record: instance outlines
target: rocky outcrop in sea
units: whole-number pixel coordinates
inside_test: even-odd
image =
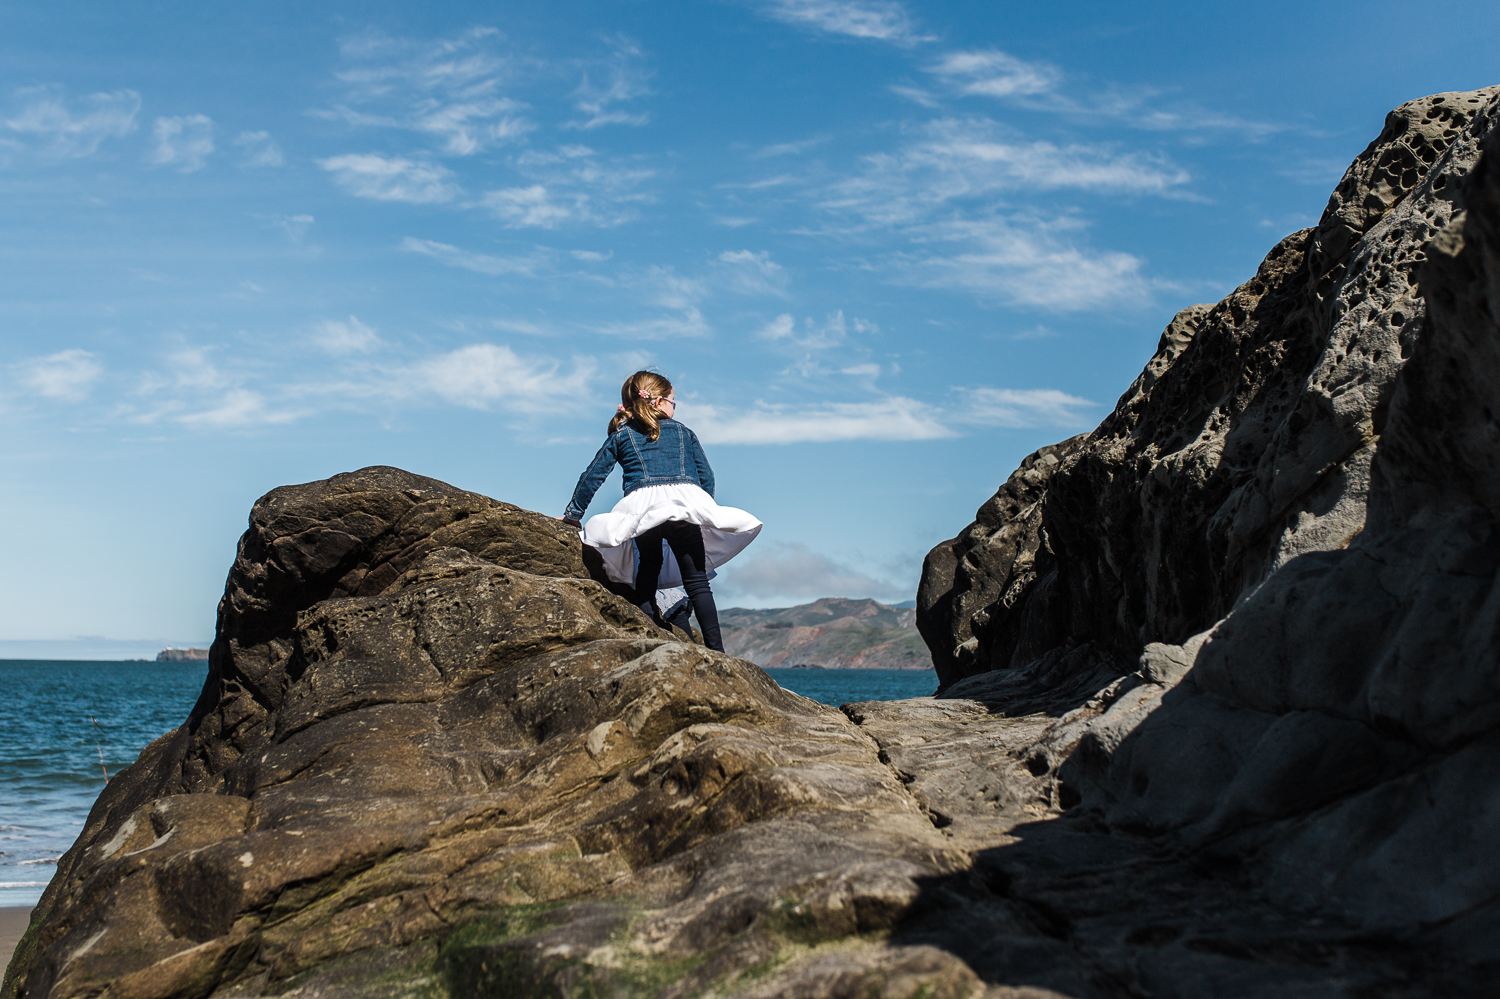
[[[1500,144],[1495,90],[1429,97],[1401,107],[1342,181],[1318,227],[1283,239],[1252,279],[1218,305],[1189,308],[1169,325],[1157,354],[1098,430],[1033,454],[964,532],[928,557],[917,611],[945,696],[827,708],[780,689],[756,666],[659,629],[596,578],[574,533],[553,519],[396,469],[375,468],[272,491],[256,503],[225,588],[206,686],[190,717],[109,783],[41,901],[0,997],[423,996],[1025,997],[1412,996],[1491,994],[1500,911],[1500,864],[1490,856],[1500,809],[1500,600],[1493,586],[1500,559]]]

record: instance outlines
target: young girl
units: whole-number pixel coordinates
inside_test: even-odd
[[[660,374],[640,370],[625,381],[621,391],[622,402],[609,424],[607,439],[580,478],[563,519],[577,527],[589,503],[616,463],[623,467],[624,496],[609,513],[593,516],[583,528],[583,542],[600,550],[610,580],[634,585],[633,601],[657,622],[662,620],[655,603],[657,587],[683,586],[687,593],[707,646],[724,651],[715,604],[708,581],[711,573],[748,545],[758,534],[763,524],[743,510],[720,506],[713,500],[714,476],[695,433],[675,419],[677,404],[672,384]]]

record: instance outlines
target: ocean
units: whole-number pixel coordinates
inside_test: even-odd
[[[0,660],[0,906],[34,905],[53,874],[57,858],[72,845],[104,783],[104,770],[112,775],[134,762],[148,743],[184,722],[202,687],[207,665],[201,662],[167,663],[152,662]],[[936,688],[936,678],[930,671],[773,669],[766,671],[784,687],[827,704],[927,696]]]

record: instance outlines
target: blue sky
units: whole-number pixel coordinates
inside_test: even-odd
[[[753,511],[768,527],[716,584],[722,604],[783,605],[826,595],[910,598],[927,548],[958,531],[1028,451],[1093,426],[1136,374],[1176,309],[1227,293],[1282,235],[1315,221],[1344,167],[1379,131],[1386,110],[1413,96],[1494,84],[1498,15],[1494,4],[1225,4],[899,3],[889,0],[501,4],[279,3],[216,5],[122,2],[0,8],[0,417],[8,487],[0,496],[0,641],[75,638],[205,640],[249,505],[272,486],[388,463],[556,515],[599,442],[624,375],[652,365],[676,382],[683,420],[705,440],[724,502]],[[590,512],[619,497],[617,476]]]

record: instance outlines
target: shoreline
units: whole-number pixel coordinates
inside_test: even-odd
[[[31,913],[35,906],[0,906],[0,967],[8,968],[8,964],[16,946],[28,927]]]

